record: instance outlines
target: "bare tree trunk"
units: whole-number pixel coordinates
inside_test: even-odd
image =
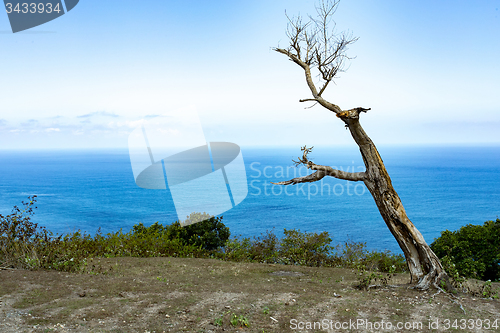
[[[389,175],[381,158],[374,144],[365,132],[359,122],[359,111],[351,110],[338,116],[345,122],[351,133],[353,138],[358,145],[366,168],[364,182],[374,199],[381,215],[389,229],[397,241],[405,256],[411,276],[411,283],[416,283],[416,289],[428,289],[431,284],[437,285],[442,278],[448,285],[447,276],[438,258],[426,243],[422,235],[415,227],[408,217],[397,193],[394,189]]]
[[[330,32],[331,16],[335,13],[339,0],[322,0],[317,8],[318,18],[303,22],[301,16],[294,20],[290,19],[287,34],[289,41],[289,48],[275,48],[274,50],[283,55],[303,69],[307,85],[313,98],[301,99],[300,102],[315,102],[331,112],[335,113],[348,127],[353,138],[358,145],[366,168],[366,172],[347,172],[334,169],[328,166],[318,165],[309,160],[307,156],[312,148],[302,147],[303,155],[295,164],[301,164],[316,172],[310,175],[276,183],[282,185],[290,185],[307,182],[315,182],[327,176],[353,181],[363,181],[372,195],[376,203],[382,217],[404,253],[411,276],[411,282],[417,289],[427,289],[431,286],[439,287],[441,280],[445,282],[447,288],[452,288],[440,261],[427,244],[421,234],[409,219],[398,195],[394,189],[390,178],[382,160],[374,144],[362,128],[359,122],[359,113],[371,110],[360,107],[343,111],[339,106],[324,99],[322,95],[325,90],[343,68],[344,61],[349,58],[346,54],[347,47],[358,39],[345,33],[335,34],[334,27]],[[316,70],[322,86],[318,89],[312,77],[311,68]]]
[[[393,187],[390,177],[380,156],[374,144],[365,132],[359,122],[359,112],[365,112],[370,109],[356,108],[347,111],[337,112],[337,116],[347,125],[353,138],[358,145],[367,171],[354,173],[334,169],[328,166],[318,165],[309,160],[307,155],[311,152],[312,148],[302,147],[303,157],[294,163],[304,165],[308,168],[317,171],[312,174],[277,183],[281,185],[290,185],[307,182],[315,182],[327,176],[353,181],[363,181],[372,195],[381,215],[389,229],[397,241],[405,256],[411,277],[411,283],[418,289],[425,290],[432,286],[439,288],[442,280],[446,285],[446,289],[451,290],[453,289],[439,259],[426,243],[422,235],[416,228],[408,217],[397,193]]]

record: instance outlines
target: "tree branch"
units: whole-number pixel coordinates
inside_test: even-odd
[[[307,84],[314,98],[309,100],[314,100],[327,109],[333,112],[338,113],[342,112],[341,108],[338,106],[325,100],[319,95],[312,79],[311,73],[309,65],[300,59],[297,55],[292,53],[288,50],[278,48],[274,48],[274,50],[280,53],[284,54],[288,56],[290,60],[294,62],[304,69]]]
[[[345,120],[346,119],[359,119],[359,115],[361,112],[365,112],[365,113],[370,110],[371,110],[371,108],[367,108],[357,107],[357,108],[346,110],[336,114],[337,116],[338,117]]]
[[[309,163],[313,164],[310,167],[311,170],[315,170],[324,172],[327,176],[330,176],[339,179],[347,180],[352,181],[364,181],[366,176],[365,172],[348,172],[340,170],[334,169],[333,168],[329,166],[317,165],[311,162]]]
[[[326,81],[320,90],[320,92],[318,94],[320,97],[322,94],[325,90],[328,85],[331,81],[332,80],[326,80]]]
[[[308,154],[312,151],[313,147],[309,148],[305,146],[300,149],[303,153],[302,157],[298,157],[297,161],[293,160],[295,166],[303,165],[312,170],[316,170],[318,172],[305,176],[301,177],[297,177],[290,180],[276,183],[271,182],[272,184],[283,185],[293,185],[298,183],[313,182],[320,180],[326,176],[330,176],[335,178],[352,181],[363,181],[367,178],[365,172],[348,172],[340,170],[334,169],[328,166],[318,165],[314,163],[308,159]]]
[[[322,179],[326,175],[323,171],[318,171],[314,173],[306,176],[294,178],[290,180],[276,183],[272,182],[270,183],[277,185],[294,185],[299,183],[314,182]]]
[[[327,109],[337,114],[341,113],[342,109],[338,106],[323,99],[322,95],[326,89],[339,73],[343,71],[345,61],[350,59],[346,54],[349,45],[357,41],[350,33],[343,32],[339,34],[335,32],[335,22],[331,19],[338,6],[339,0],[322,0],[317,8],[317,18],[309,17],[309,20],[304,22],[301,17],[293,18],[287,17],[289,21],[288,25],[287,34],[289,45],[287,48],[274,48],[274,51],[284,54],[292,61],[300,66],[304,71],[307,84],[315,101]],[[320,84],[319,92],[312,78],[312,70],[318,72]],[[328,28],[333,24],[333,29]],[[310,98],[306,101],[312,101]]]
[[[317,170],[316,172],[306,176],[301,177],[297,177],[287,181],[277,182],[271,182],[272,184],[281,185],[294,185],[300,183],[315,182],[320,180],[326,176],[330,176],[335,178],[340,179],[351,181],[364,181],[366,176],[364,172],[359,172],[355,173],[351,172],[347,172],[331,168],[332,167],[313,164],[310,169]]]

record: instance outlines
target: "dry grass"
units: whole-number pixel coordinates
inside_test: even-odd
[[[435,292],[419,292],[406,288],[410,278],[405,274],[397,274],[389,281],[390,286],[359,290],[354,287],[360,280],[359,272],[350,269],[277,265],[228,262],[210,259],[168,258],[122,258],[101,259],[96,264],[102,273],[79,274],[53,271],[0,270],[0,332],[219,332],[223,331],[268,332],[291,332],[291,320],[310,322],[326,319],[341,322],[365,319],[371,322],[423,322],[423,329],[414,331],[430,332],[428,325],[430,320],[481,319],[500,320],[500,301],[459,294],[458,300],[442,293],[431,297]],[[345,332],[361,332],[374,330],[348,329]],[[294,330],[308,332],[335,330]],[[463,305],[466,315],[460,308],[457,302]],[[495,290],[499,288],[498,283],[493,283]]]

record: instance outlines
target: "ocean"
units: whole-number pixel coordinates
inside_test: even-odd
[[[8,215],[14,205],[18,205],[30,195],[37,195],[37,208],[33,221],[58,234],[81,230],[93,234],[99,228],[105,233],[122,229],[126,231],[139,222],[149,225],[157,221],[167,225],[178,219],[170,192],[166,190],[150,190],[139,188],[134,181],[128,149],[107,150],[0,151],[0,214]],[[311,232],[327,231],[336,243],[348,240],[366,242],[368,248],[402,253],[379,213],[373,199],[362,183],[329,178],[317,183],[288,186],[273,185],[269,182],[283,181],[307,173],[306,169],[293,167],[292,159],[300,155],[299,147],[282,147],[266,148],[242,147],[241,151],[245,164],[248,183],[248,194],[246,199],[232,209],[222,214],[224,223],[229,227],[233,236],[254,237],[273,229],[277,235],[282,235],[285,228]],[[379,150],[408,215],[429,244],[445,230],[456,230],[465,224],[481,224],[485,221],[496,219],[500,214],[500,147],[459,147],[455,146],[441,147],[419,146],[400,147],[380,146]],[[317,164],[329,165],[347,171],[360,171],[364,169],[357,147],[318,147],[309,156]]]

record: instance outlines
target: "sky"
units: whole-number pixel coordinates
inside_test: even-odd
[[[7,14],[0,14],[0,149],[46,149],[127,148],[128,136],[141,120],[168,112],[197,111],[207,141],[228,141],[244,146],[352,145],[353,141],[340,120],[327,110],[297,101],[310,96],[302,69],[271,48],[287,46],[285,10],[289,16],[315,14],[315,1],[299,0],[248,1],[82,0],[72,11],[50,22],[23,32],[12,34]],[[375,144],[500,145],[500,1],[398,1],[342,0],[334,17],[338,31],[349,31],[359,39],[347,52],[352,58],[347,69],[322,96],[344,109],[360,106],[373,109],[362,116],[361,123]]]

